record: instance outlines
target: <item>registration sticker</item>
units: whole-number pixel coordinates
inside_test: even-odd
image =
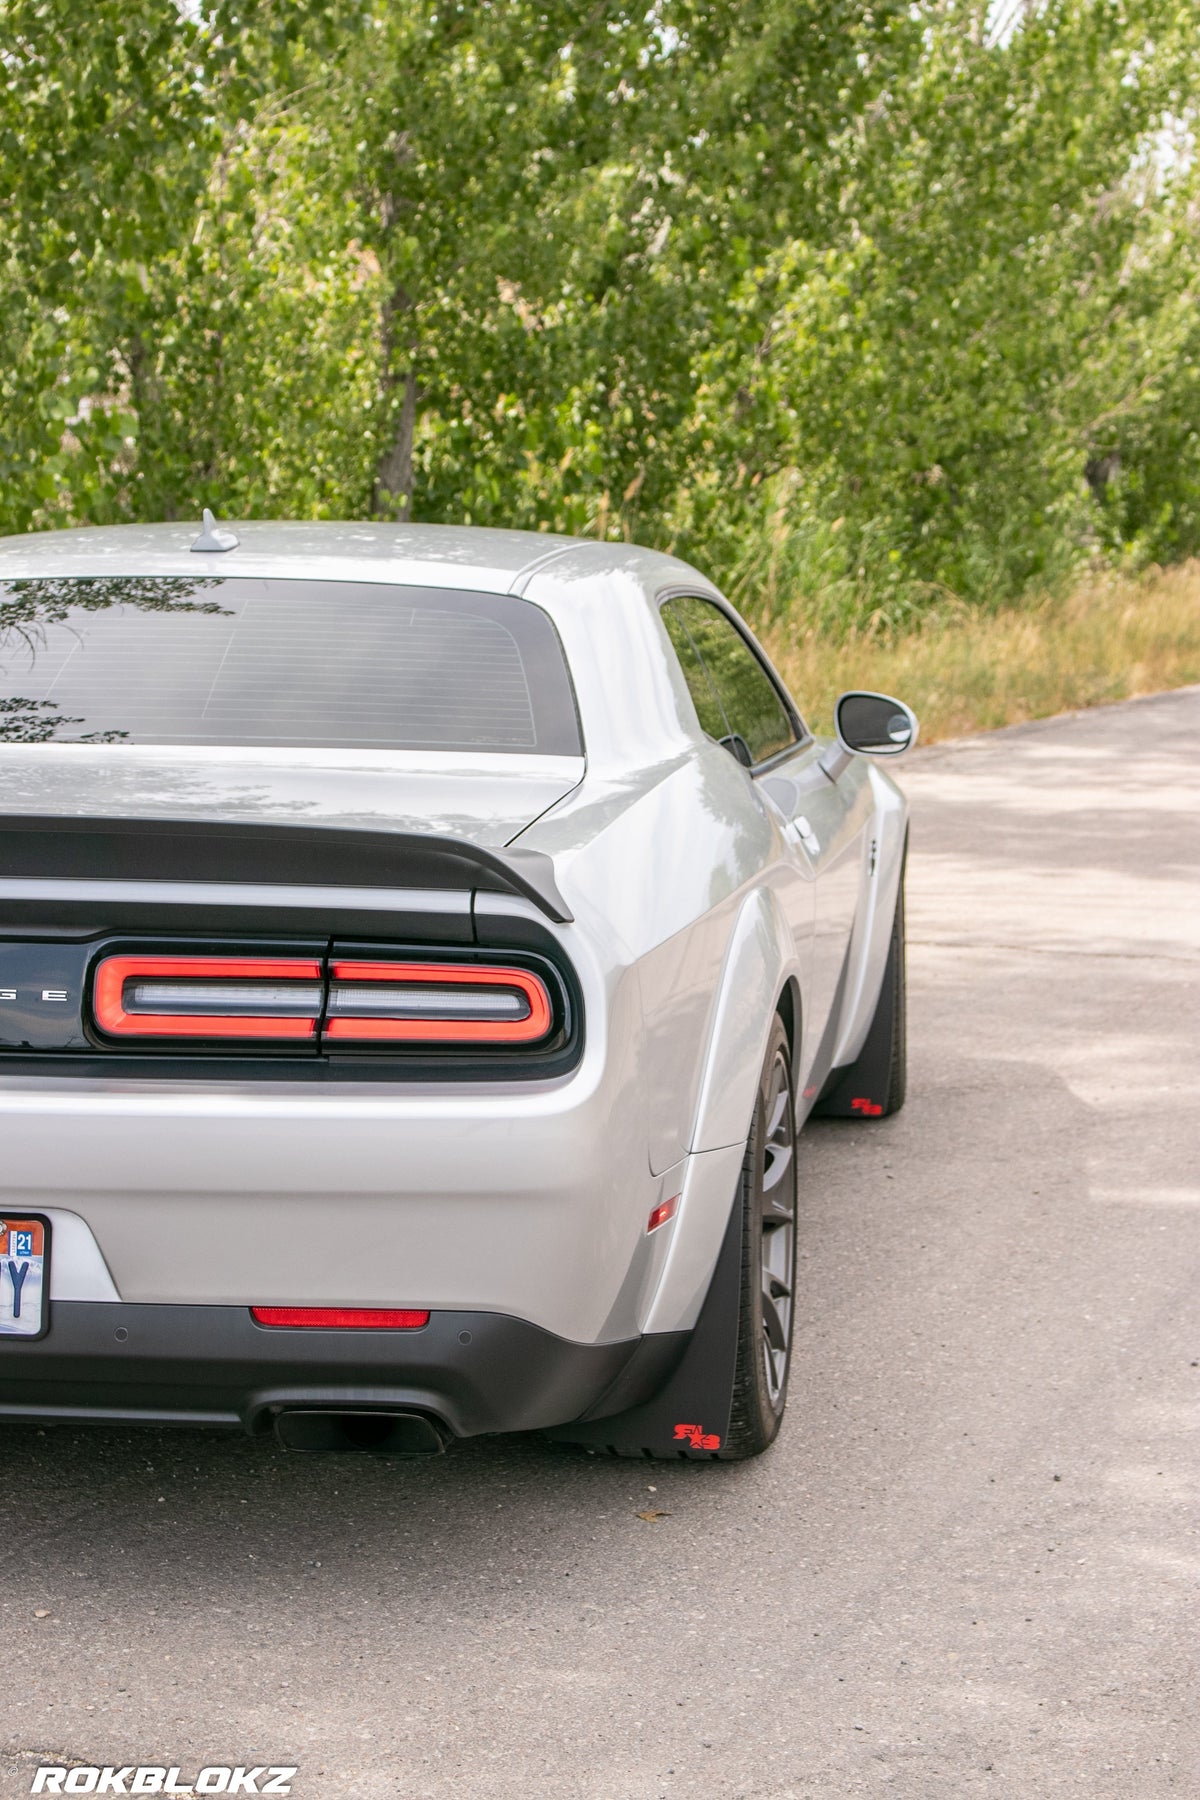
[[[48,1323],[49,1268],[49,1230],[46,1221],[36,1217],[0,1215],[0,1337],[38,1338],[44,1334]]]

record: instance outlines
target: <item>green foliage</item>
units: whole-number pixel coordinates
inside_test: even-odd
[[[953,32],[933,41],[905,91],[891,94],[832,151],[841,164],[841,242],[790,243],[769,273],[778,282],[771,351],[758,378],[758,417],[773,431],[791,406],[801,433],[780,451],[801,501],[791,500],[788,521],[810,511],[801,565],[834,549],[820,527],[839,528],[831,585],[857,587],[857,608],[893,619],[944,591],[984,604],[1054,584],[1094,550],[1104,533],[1086,478],[1120,419],[1144,418],[1175,363],[1178,330],[1169,313],[1188,277],[1163,215],[1131,168],[1144,136],[1170,107],[1186,104],[1177,87],[1192,46],[1174,44],[1138,60],[1152,21],[1123,17],[1118,8],[1063,4],[1044,8],[1001,53]]]
[[[0,0],[0,190],[13,197],[0,219],[0,521],[5,529],[197,514],[204,502],[229,516],[410,516],[639,538],[700,560],[760,617],[891,624],[948,604],[990,606],[1062,580],[1091,558],[1132,565],[1200,550],[1200,329],[1196,322],[1198,184],[1189,146],[1200,29],[1179,0],[1045,0],[1004,45],[990,41],[978,0],[663,0],[655,7],[520,0],[248,0],[180,10],[169,0]]]

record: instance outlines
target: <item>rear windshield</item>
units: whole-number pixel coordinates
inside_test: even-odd
[[[542,609],[520,598],[408,587],[293,579],[105,577],[14,580],[0,583],[0,740],[218,745],[322,746],[578,755],[582,747],[572,689],[557,631]]]

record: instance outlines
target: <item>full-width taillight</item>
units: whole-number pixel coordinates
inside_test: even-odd
[[[401,1309],[330,1308],[282,1306],[253,1306],[250,1310],[255,1321],[261,1325],[277,1328],[360,1329],[406,1330],[421,1329],[429,1323],[429,1310]]]
[[[549,1035],[554,1020],[550,992],[540,976],[524,968],[470,964],[338,960],[333,963],[324,1030],[324,1039],[336,1042],[390,1042],[511,1045],[529,1045]]]
[[[218,1039],[314,1040],[323,1000],[322,967],[319,961],[278,957],[161,956],[132,954],[107,957],[96,968],[91,1005],[98,1028],[108,1035],[127,1038],[165,1037],[203,1041]]]

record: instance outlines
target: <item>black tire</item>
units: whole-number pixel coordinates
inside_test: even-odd
[[[886,964],[876,1009],[860,1055],[851,1066],[834,1070],[813,1112],[816,1116],[860,1119],[886,1117],[897,1113],[905,1103],[907,1064],[904,873],[902,869]]]
[[[722,1459],[741,1460],[760,1454],[777,1437],[786,1404],[795,1308],[797,1189],[795,1099],[788,1041],[781,1019],[775,1019],[763,1067],[741,1176],[742,1248],[736,1362],[729,1430]]]

